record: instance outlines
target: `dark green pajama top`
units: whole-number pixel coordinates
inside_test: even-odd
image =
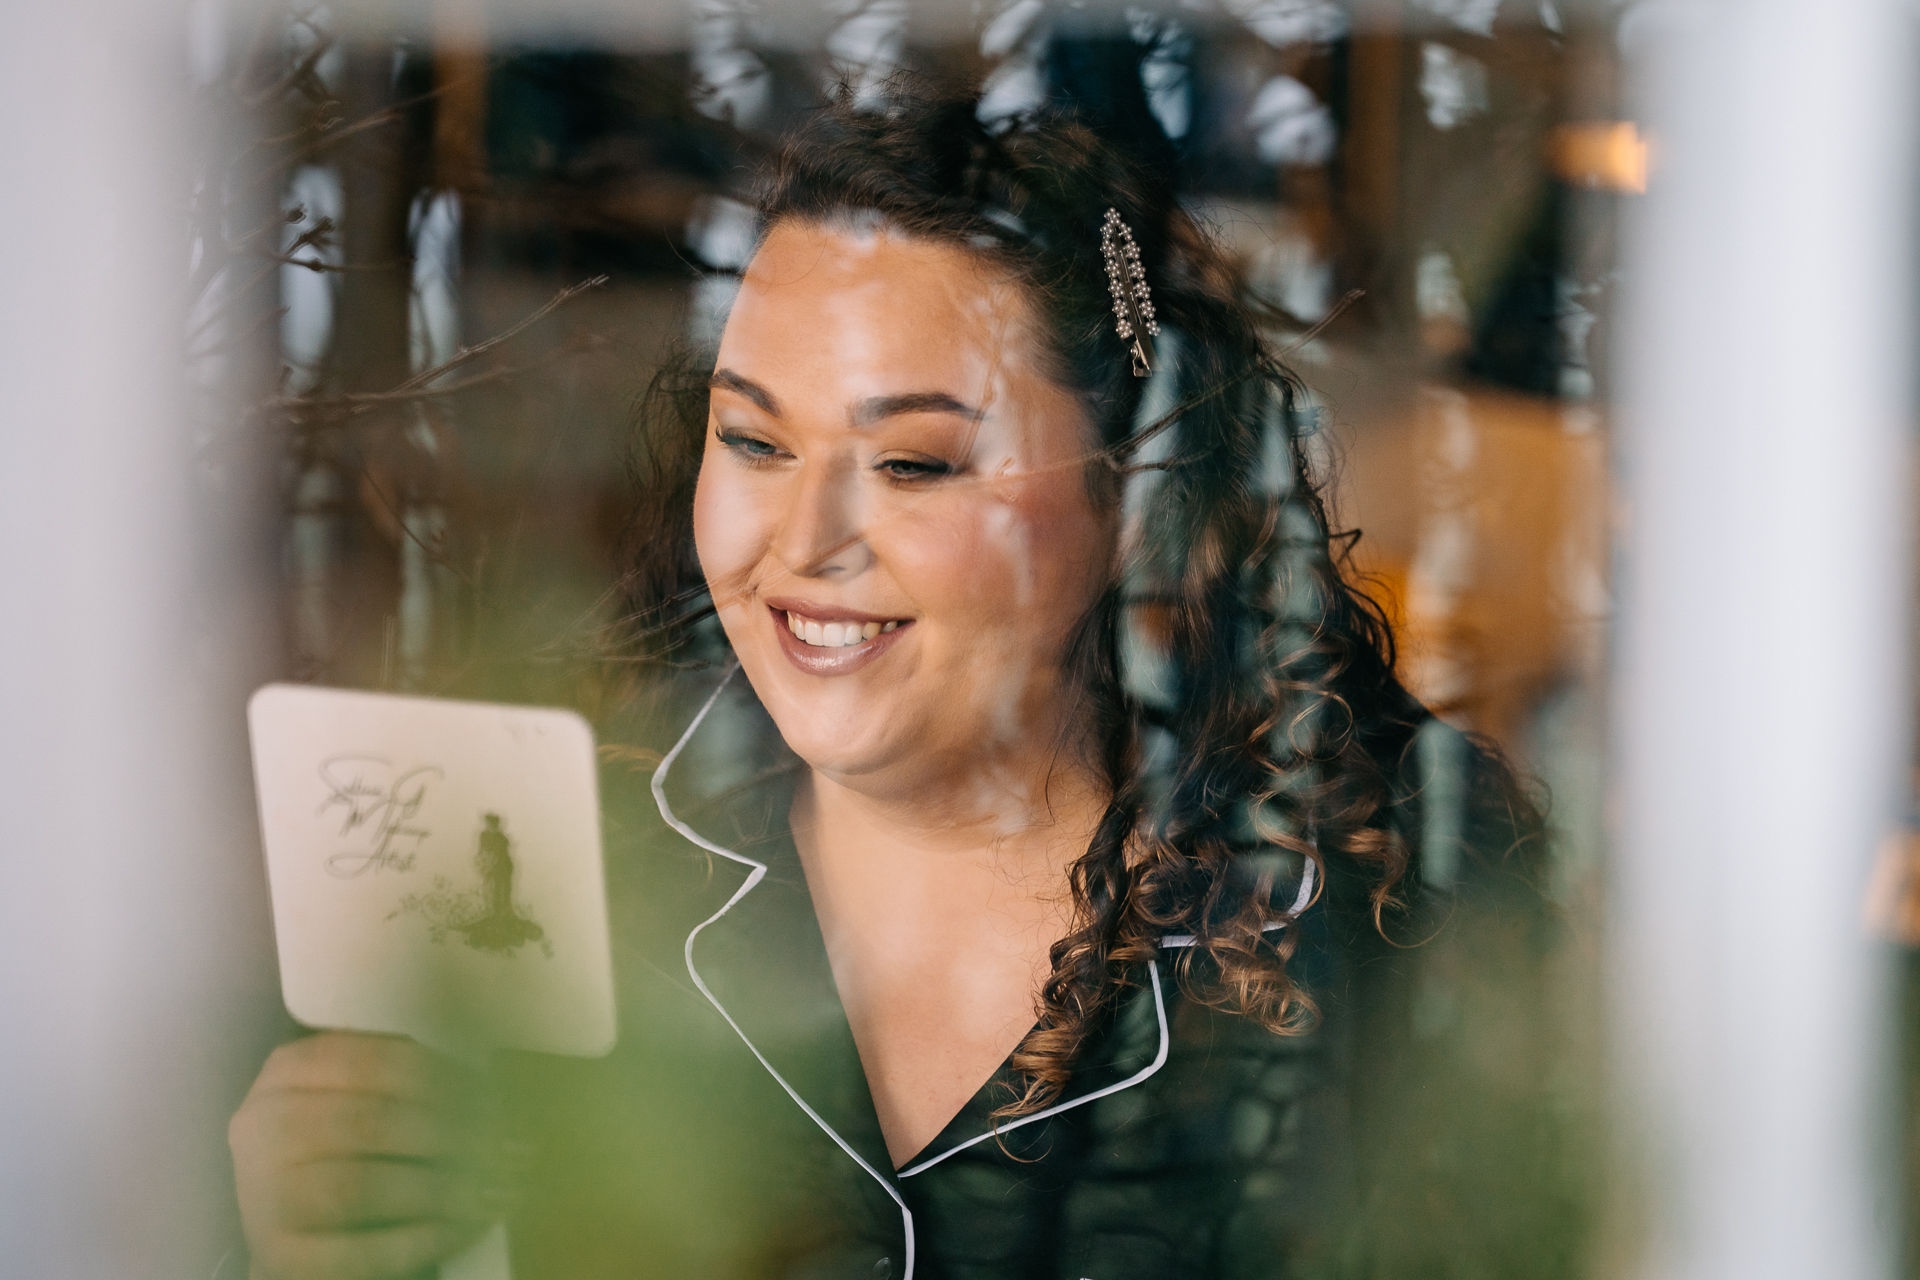
[[[1281,1036],[1188,994],[1206,974],[1188,939],[1168,937],[1082,1054],[1066,1092],[1043,1113],[995,1126],[991,1113],[1011,1098],[1004,1064],[928,1146],[896,1170],[889,1159],[785,819],[795,770],[773,763],[742,782],[738,707],[733,730],[716,720],[683,736],[644,799],[618,805],[609,780],[609,872],[621,1021],[620,1045],[599,1062],[516,1056],[507,1063],[507,1124],[534,1153],[525,1202],[509,1226],[517,1280],[666,1276],[958,1280],[1174,1280],[1178,1277],[1544,1276],[1556,1274],[1533,1237],[1569,1229],[1552,1174],[1562,1159],[1540,1101],[1547,1064],[1537,982],[1545,932],[1531,871],[1497,849],[1456,860],[1455,884],[1419,890],[1398,923],[1420,946],[1385,941],[1373,923],[1364,873],[1331,861],[1325,886],[1293,873],[1303,903],[1290,970],[1320,1011],[1309,1031]],[[1487,1027],[1519,1047],[1488,1054]]]

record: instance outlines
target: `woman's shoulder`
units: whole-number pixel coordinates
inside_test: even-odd
[[[1224,988],[1221,967],[1206,949],[1161,953],[1178,984],[1193,1039],[1258,1057],[1292,1061],[1303,1052],[1392,1054],[1415,1040],[1438,1037],[1460,1022],[1470,992],[1479,1021],[1504,1021],[1522,1035],[1545,1017],[1537,975],[1566,936],[1562,910],[1550,895],[1550,852],[1541,800],[1493,745],[1429,717],[1391,761],[1392,802],[1375,819],[1398,841],[1405,858],[1383,896],[1381,864],[1321,847],[1312,873],[1319,878],[1303,911],[1270,937],[1307,1004],[1293,1034],[1270,1031],[1217,997]]]
[[[1550,856],[1544,797],[1539,787],[1516,768],[1495,742],[1458,728],[1435,716],[1426,716],[1383,767],[1388,774],[1393,798],[1382,818],[1406,854],[1404,869],[1382,916],[1408,923],[1487,913],[1543,922],[1556,914],[1549,898]]]

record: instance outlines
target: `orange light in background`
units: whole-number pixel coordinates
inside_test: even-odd
[[[1569,184],[1625,193],[1644,193],[1647,185],[1650,145],[1633,122],[1601,121],[1559,125],[1548,137],[1547,156],[1554,173]]]
[[[1864,903],[1863,918],[1867,932],[1874,937],[1912,947],[1920,946],[1920,831],[1908,825],[1887,836],[1878,850]]]

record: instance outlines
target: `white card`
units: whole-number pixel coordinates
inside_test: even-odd
[[[249,705],[255,776],[268,865],[284,999],[293,1018],[312,1027],[404,1034],[459,1054],[503,1047],[596,1057],[612,1049],[615,1026],[594,748],[590,727],[573,712],[276,684],[257,690]]]

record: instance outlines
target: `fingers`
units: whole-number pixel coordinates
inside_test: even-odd
[[[476,1073],[403,1037],[331,1032],[307,1037],[282,1046],[271,1054],[255,1084],[255,1090],[306,1089],[373,1093],[415,1101],[433,1103],[467,1097],[480,1088]]]
[[[438,1161],[472,1156],[476,1142],[470,1126],[460,1126],[441,1108],[379,1095],[338,1091],[290,1090],[264,1096],[247,1115],[247,1123],[256,1126],[258,1144],[284,1154],[288,1163],[361,1156]]]
[[[425,1221],[485,1221],[505,1208],[501,1201],[484,1193],[475,1179],[442,1166],[408,1162],[360,1159],[333,1159],[295,1166],[284,1171],[273,1191],[273,1202],[265,1207],[281,1228],[299,1233],[363,1231]]]
[[[348,1234],[283,1235],[252,1245],[256,1273],[274,1280],[399,1280],[430,1270],[478,1238],[486,1224],[476,1223],[423,1222],[403,1224]]]
[[[503,1193],[483,1189],[482,1178],[497,1176],[496,1161],[481,1160],[488,1109],[478,1075],[403,1038],[327,1033],[285,1045],[272,1055],[228,1128],[244,1228],[260,1274],[278,1280],[400,1280],[451,1255],[506,1211]]]
[[[473,1159],[494,1110],[478,1074],[402,1038],[327,1032],[280,1047],[271,1056],[230,1125],[229,1138],[237,1162],[285,1165],[338,1157],[367,1156],[419,1159]]]

